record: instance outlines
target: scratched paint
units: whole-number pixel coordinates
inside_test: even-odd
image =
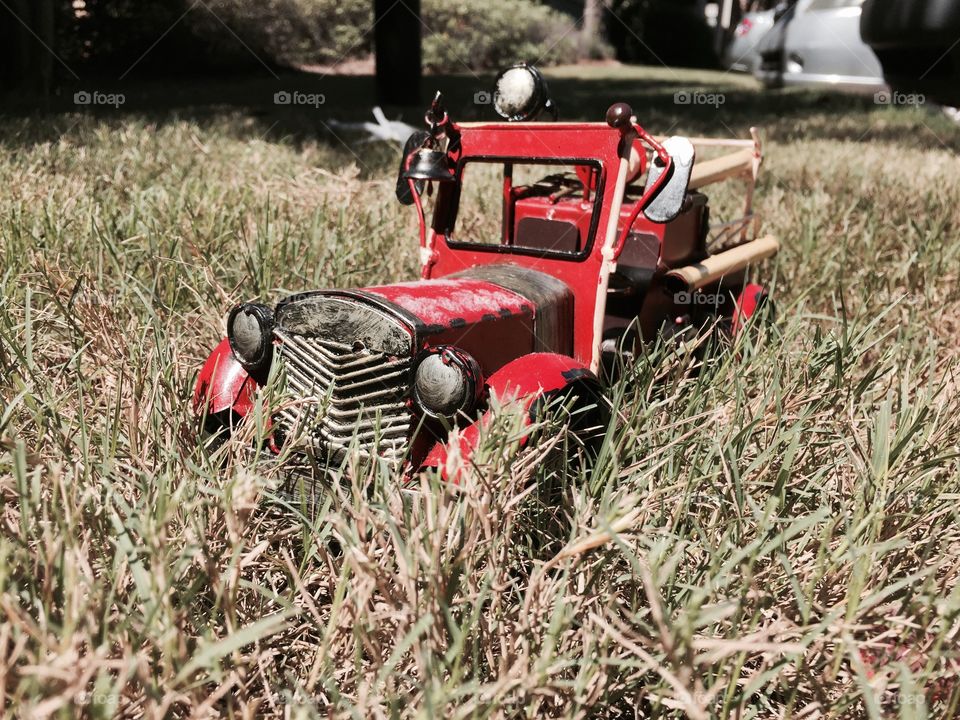
[[[532,314],[528,299],[516,293],[487,282],[468,279],[439,279],[435,280],[407,282],[370,288],[366,292],[377,295],[401,307],[418,317],[427,325],[449,326],[454,319],[461,321],[463,325],[470,325],[484,321],[484,316],[500,314],[503,309],[513,314]]]

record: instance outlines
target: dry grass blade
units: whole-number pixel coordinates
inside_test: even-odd
[[[955,717],[960,711],[957,647],[960,617],[960,402],[957,390],[960,326],[960,168],[960,132],[927,109],[878,109],[867,100],[803,92],[766,96],[727,75],[600,67],[552,75],[551,87],[592,120],[612,99],[637,99],[647,127],[714,136],[765,124],[768,154],[758,200],[784,251],[762,273],[775,282],[777,329],[751,328],[729,352],[712,355],[652,349],[611,389],[615,419],[594,464],[564,463],[563,417],[545,418],[539,440],[520,450],[520,417],[505,410],[456,486],[427,475],[402,485],[387,467],[354,456],[322,476],[310,503],[291,496],[277,467],[263,465],[250,451],[267,433],[264,411],[215,452],[198,444],[189,402],[196,369],[223,331],[221,311],[232,302],[318,287],[359,286],[417,276],[414,220],[390,198],[396,150],[364,145],[361,165],[346,150],[309,138],[273,138],[244,113],[199,119],[75,117],[0,122],[0,341],[0,708],[15,717],[142,717],[779,718]],[[728,94],[722,113],[671,103],[678,82],[714,84]],[[710,200],[717,215],[741,202],[739,191],[717,187]],[[473,107],[459,77],[449,101]]]

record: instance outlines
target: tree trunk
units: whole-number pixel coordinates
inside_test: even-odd
[[[593,49],[599,46],[601,41],[600,35],[601,27],[601,22],[604,6],[604,0],[585,0],[582,26],[579,47],[579,56],[580,60],[590,59]]]
[[[393,0],[374,0],[375,24],[375,53],[377,102],[381,105],[421,105],[420,87],[422,72],[421,41],[420,0],[406,0],[400,3]]]
[[[49,96],[53,83],[56,43],[55,20],[55,0],[11,0],[6,7],[0,7],[0,44],[0,64],[0,88],[18,91],[41,97]]]
[[[35,41],[34,45],[37,49],[37,55],[33,58],[36,65],[35,88],[44,98],[49,98],[53,85],[54,63],[58,62],[54,56],[57,50],[54,0],[36,0],[35,9],[35,31],[42,42]]]

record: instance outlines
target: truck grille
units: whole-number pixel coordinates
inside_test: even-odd
[[[414,417],[406,401],[410,396],[411,357],[398,357],[364,348],[361,344],[351,345],[277,328],[274,333],[281,342],[278,348],[292,400],[285,402],[277,420],[288,438],[297,438],[314,446],[314,450],[326,451],[339,458],[356,438],[360,453],[366,456],[377,455],[398,464],[406,453]]]

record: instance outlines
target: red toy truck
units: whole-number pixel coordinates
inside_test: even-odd
[[[428,129],[413,134],[404,149],[397,186],[399,201],[416,206],[420,220],[421,280],[365,288],[319,290],[282,299],[275,308],[249,302],[231,309],[227,334],[203,366],[195,393],[196,409],[210,427],[227,430],[249,413],[268,377],[280,372],[287,398],[272,415],[273,450],[287,444],[325,464],[342,460],[351,446],[408,472],[445,465],[448,429],[459,425],[461,450],[467,458],[489,411],[491,395],[516,398],[532,407],[538,399],[599,388],[604,361],[684,327],[698,328],[713,318],[736,333],[766,295],[762,287],[744,282],[746,267],[777,252],[775,238],[750,239],[752,192],[760,162],[759,141],[658,140],[641,128],[627,104],[613,104],[602,123],[537,122],[538,114],[554,109],[537,69],[519,64],[498,77],[494,105],[507,122],[456,123],[445,113],[438,95],[426,115]],[[748,181],[745,217],[720,229],[724,252],[707,252],[711,232],[705,186],[738,175]],[[732,154],[697,163],[694,147],[729,146]],[[431,184],[432,219],[424,211],[426,184]]]

